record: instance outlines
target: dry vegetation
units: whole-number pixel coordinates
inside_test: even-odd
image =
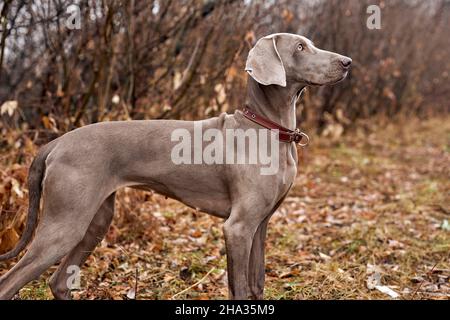
[[[60,134],[82,125],[106,120],[171,118],[200,119],[233,110],[244,103],[246,75],[243,71],[248,51],[261,36],[276,32],[289,32],[302,34],[313,40],[318,47],[353,57],[353,71],[346,81],[336,86],[312,90],[305,98],[303,108],[299,113],[303,123],[322,129],[331,124],[349,128],[356,119],[369,118],[376,114],[395,115],[424,115],[449,111],[450,43],[446,37],[450,32],[450,2],[443,0],[415,1],[401,0],[375,1],[381,7],[382,29],[370,31],[366,25],[368,4],[374,4],[373,0],[276,0],[243,1],[239,0],[131,0],[91,0],[87,1],[65,0],[5,0],[0,12],[8,30],[0,34],[0,104],[9,99],[18,102],[17,110],[10,116],[2,111],[1,118],[8,127],[28,130],[43,129]],[[81,30],[68,30],[66,8],[73,3],[80,3]]]
[[[353,68],[347,80],[335,86],[308,90],[298,107],[298,122],[316,136],[304,155],[295,187],[271,221],[268,242],[266,299],[365,299],[391,298],[373,286],[387,286],[404,298],[449,299],[450,206],[450,120],[449,115],[450,75],[450,2],[446,0],[415,1],[401,0],[378,1],[366,0],[267,0],[251,1],[229,0],[45,0],[4,0],[0,4],[0,254],[13,247],[22,232],[27,210],[27,169],[39,146],[77,127],[100,121],[167,118],[176,119],[200,119],[235,110],[244,103],[246,75],[243,71],[248,51],[259,37],[274,32],[290,32],[306,35],[319,47],[353,57]],[[165,299],[169,298],[210,299],[226,297],[226,278],[221,221],[191,210],[176,202],[152,194],[126,189],[118,193],[116,218],[108,235],[84,267],[81,289],[75,292],[74,297],[92,299],[122,299],[133,296],[131,290],[138,278],[137,299]],[[20,298],[52,298],[45,283],[49,272],[38,281],[21,290]],[[66,9],[72,3],[80,4],[82,21],[80,31],[65,28]],[[367,30],[367,5],[375,3],[382,9],[382,30]],[[11,261],[0,265],[2,274],[15,263]]]
[[[389,299],[389,296],[371,287],[377,281],[398,293],[401,299],[448,299],[450,295],[450,206],[450,171],[448,166],[450,159],[450,117],[423,121],[411,121],[402,126],[387,124],[357,130],[336,141],[315,136],[312,146],[305,151],[295,187],[270,223],[267,248],[267,282],[265,297],[271,299]],[[221,299],[226,297],[227,291],[221,220],[194,211],[172,200],[140,191],[125,189],[120,192],[116,200],[117,210],[116,218],[106,238],[83,267],[81,289],[74,292],[74,297],[86,299],[126,299],[132,297],[138,269],[138,299]],[[20,151],[12,150],[1,158],[2,184],[0,188],[3,213],[25,212],[27,192],[24,182],[27,166],[36,147],[17,136],[16,144],[21,145]],[[48,299],[53,298],[45,282],[51,272],[47,272],[41,279],[22,289],[20,299]],[[23,220],[17,220],[16,227],[8,233],[14,237],[20,232]],[[1,251],[6,249],[8,238],[3,234]],[[13,261],[0,266],[0,273],[13,265]],[[23,164],[11,164],[19,159],[25,160]]]

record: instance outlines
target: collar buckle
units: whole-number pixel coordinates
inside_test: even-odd
[[[294,132],[292,136],[293,138],[293,142],[302,147],[306,147],[310,142],[310,139],[308,135],[297,128]],[[301,142],[304,138],[305,140],[305,142]]]

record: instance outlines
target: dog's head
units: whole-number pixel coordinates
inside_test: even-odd
[[[348,74],[352,60],[348,57],[316,48],[310,40],[302,36],[285,33],[277,33],[261,38],[251,50],[249,53],[246,65],[246,70],[252,77],[256,81],[264,85],[279,85],[284,87],[289,83],[303,83],[307,85],[329,85],[334,84],[344,79]]]

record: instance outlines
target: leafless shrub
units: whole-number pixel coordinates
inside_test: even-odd
[[[0,7],[1,20],[0,49],[0,102],[17,99],[19,107],[12,117],[7,114],[2,116],[3,127],[43,129],[60,133],[81,125],[105,120],[171,118],[194,119],[234,110],[242,104],[246,79],[243,69],[248,50],[260,36],[274,32],[290,32],[303,34],[313,39],[318,46],[351,56],[354,60],[354,67],[349,79],[335,87],[312,89],[307,93],[299,111],[302,120],[321,129],[330,122],[337,122],[346,127],[351,126],[355,120],[381,114],[391,117],[399,114],[423,116],[435,112],[448,112],[450,57],[450,44],[446,39],[449,32],[450,3],[444,0],[420,1],[393,0],[376,2],[382,8],[382,30],[369,30],[366,26],[368,0],[293,1],[183,0],[151,1],[91,0],[87,1],[51,0],[6,0]],[[79,4],[82,21],[80,30],[66,28],[67,6]]]

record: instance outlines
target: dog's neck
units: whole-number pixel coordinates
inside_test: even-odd
[[[250,76],[248,78],[246,105],[251,109],[258,114],[278,123],[279,124],[292,130],[294,130],[296,126],[296,103],[299,93],[305,86],[305,85],[297,83],[293,84],[288,83],[286,87],[282,87],[277,85],[271,85],[267,86],[260,84]]]

